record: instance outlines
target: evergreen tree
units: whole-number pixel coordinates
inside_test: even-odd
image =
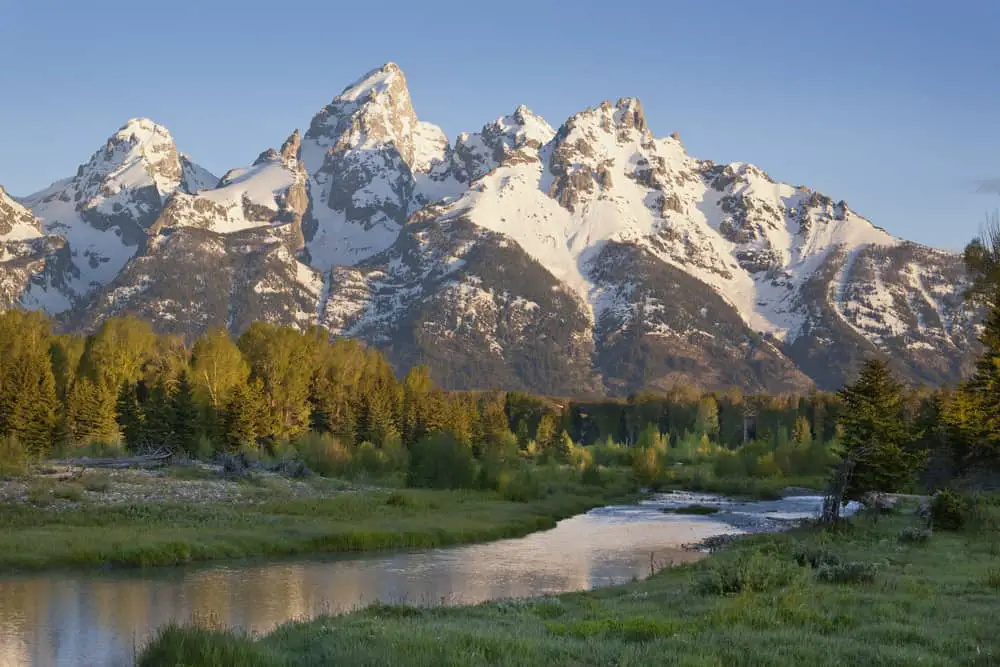
[[[978,465],[995,465],[1000,462],[1000,296],[993,300],[997,305],[990,307],[980,339],[985,350],[977,363],[974,374],[942,407],[942,417],[958,466],[963,469]]]
[[[57,396],[50,355],[51,338],[48,320],[42,314],[12,311],[0,314],[0,437],[11,435],[34,457],[50,452],[57,420]]]
[[[256,447],[264,429],[267,428],[267,411],[266,400],[261,382],[256,380],[234,387],[222,412],[222,436],[223,442],[228,451],[236,451],[244,447]]]
[[[915,472],[926,460],[926,451],[912,451],[909,447],[916,435],[903,417],[902,386],[893,376],[885,362],[873,359],[864,364],[856,381],[838,392],[844,406],[840,421],[845,464],[849,467],[845,481],[843,498],[859,499],[868,492],[895,492],[904,489],[911,481]]]
[[[131,451],[135,452],[145,444],[144,440],[146,433],[144,415],[138,401],[137,388],[134,383],[126,383],[121,386],[116,405],[116,420],[127,447]]]
[[[143,415],[143,434],[141,438],[142,443],[154,447],[174,447],[174,437],[173,430],[174,426],[172,393],[169,387],[163,383],[157,383],[149,387],[143,383],[139,383],[140,404]]]
[[[187,373],[185,371],[179,378],[177,388],[171,397],[172,439],[172,445],[191,455],[196,454],[198,443],[199,421],[199,411],[195,401],[193,389]]]
[[[70,437],[74,445],[84,445],[96,442],[114,442],[119,435],[116,419],[116,397],[109,394],[110,390],[104,383],[97,383],[86,377],[81,377],[75,381],[70,391],[67,408],[67,419]]]
[[[428,366],[416,366],[409,371],[403,381],[403,396],[401,434],[403,442],[408,446],[420,439],[428,432],[428,413],[431,407],[430,395],[433,390],[433,384]]]

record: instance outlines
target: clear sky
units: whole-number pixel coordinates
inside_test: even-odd
[[[3,0],[0,15],[0,184],[22,196],[72,174],[128,117],[147,116],[170,128],[180,149],[217,174],[252,161],[261,150],[279,144],[296,126],[304,130],[315,111],[361,74],[391,59],[406,72],[418,117],[441,126],[452,137],[525,104],[557,126],[572,113],[621,96],[639,96],[656,135],[678,131],[690,154],[719,162],[752,161],[780,180],[806,185],[842,200],[892,233],[940,247],[961,248],[1000,201],[1000,184],[993,183],[994,193],[977,193],[977,182],[1000,178],[1000,2],[896,0],[777,1],[633,1],[353,2],[156,2]]]

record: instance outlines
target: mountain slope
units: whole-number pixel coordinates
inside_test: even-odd
[[[27,209],[11,198],[0,186],[0,311],[15,307],[58,310],[64,307],[64,297],[60,289],[62,280],[68,264],[68,254],[65,241],[58,237],[46,236],[39,221]]]
[[[68,328],[92,329],[107,317],[128,312],[151,320],[158,328],[191,336],[217,325],[240,331],[256,318],[301,326],[322,324],[334,333],[358,337],[385,350],[400,371],[427,362],[443,385],[464,388],[495,386],[562,394],[620,394],[681,384],[775,392],[837,387],[869,355],[889,356],[907,380],[935,384],[956,380],[975,358],[977,313],[962,301],[965,279],[960,257],[904,241],[875,226],[847,205],[808,188],[779,183],[748,162],[721,165],[689,156],[678,136],[655,137],[636,98],[625,98],[582,111],[555,128],[524,106],[450,142],[440,128],[417,118],[402,70],[390,62],[353,82],[315,115],[307,129],[218,180],[178,152],[167,130],[145,119],[130,120],[72,177],[24,200],[43,227],[20,215],[8,235],[27,259],[7,269],[5,307],[17,303],[59,313]]]
[[[58,182],[42,191],[26,197],[23,201],[42,222],[46,233],[64,237],[70,248],[72,271],[65,279],[66,306],[84,301],[98,289],[113,280],[144,242],[147,230],[160,214],[168,197],[177,192],[193,192],[213,186],[218,179],[179,153],[169,132],[149,119],[136,118],[130,120],[108,139],[104,147],[93,154],[87,163],[81,165],[75,176]]]
[[[347,88],[314,117],[303,139],[301,159],[310,176],[310,207],[306,232],[308,253],[314,267],[325,271],[339,264],[352,264],[377,254],[393,243],[411,213],[427,203],[461,191],[465,184],[453,171],[452,150],[444,133],[435,126],[418,120],[412,106],[404,75],[394,63],[369,73]]]

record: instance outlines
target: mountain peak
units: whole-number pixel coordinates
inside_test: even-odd
[[[381,67],[368,72],[349,86],[345,87],[336,99],[342,101],[348,101],[363,102],[369,99],[373,99],[384,92],[406,88],[405,76],[400,68],[394,62],[389,62]]]
[[[182,176],[182,167],[172,135],[166,128],[147,118],[131,118],[107,140],[103,149],[95,152],[88,163],[79,168],[77,176],[92,188],[108,190],[100,186],[106,185],[109,179],[119,181],[122,187],[130,187],[155,185],[161,194],[168,194],[175,190]]]
[[[29,211],[7,194],[4,188],[0,185],[0,242],[38,238],[43,236],[40,223]],[[0,252],[0,257],[5,253]]]
[[[615,118],[620,127],[633,127],[640,131],[646,131],[647,127],[642,105],[638,98],[627,97],[619,99],[616,105],[616,111]]]

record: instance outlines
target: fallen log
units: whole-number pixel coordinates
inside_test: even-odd
[[[133,456],[129,457],[93,458],[86,457],[51,461],[50,465],[58,466],[100,468],[111,469],[124,469],[136,467],[154,467],[163,465],[172,457],[173,453],[164,449],[150,454]]]

